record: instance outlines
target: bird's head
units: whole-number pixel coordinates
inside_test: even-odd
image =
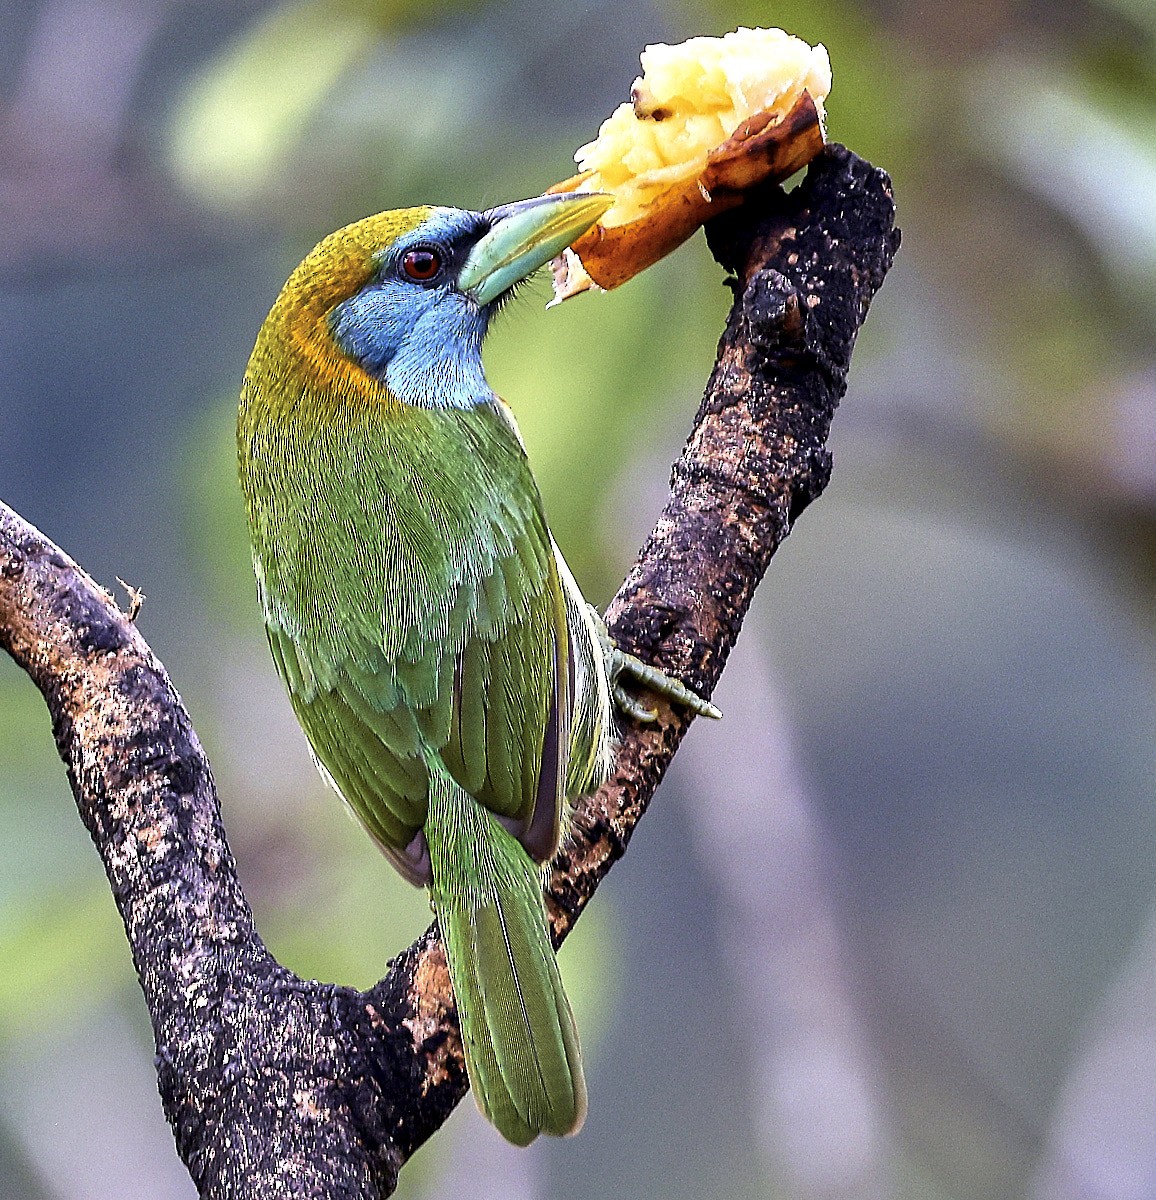
[[[611,204],[610,198],[599,194],[546,195],[480,212],[434,206],[390,211],[357,222],[323,239],[290,277],[266,323],[254,354],[254,363],[287,353],[297,360],[294,365],[325,390],[343,392],[369,380],[405,402],[428,407],[464,407],[489,397],[480,365],[480,346],[492,314],[522,281],[584,233]]]

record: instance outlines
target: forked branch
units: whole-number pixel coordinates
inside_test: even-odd
[[[404,1161],[440,1126],[467,1089],[459,1032],[442,950],[434,927],[392,962],[386,978],[367,992],[301,980],[272,959],[255,930],[224,833],[210,767],[178,695],[146,643],[108,595],[59,549],[0,504],[0,642],[43,692],[82,817],[105,864],[154,1026],[161,1096],[181,1154],[204,1197],[219,1200],[248,1197],[377,1200],[391,1192]],[[669,502],[607,614],[608,629],[619,644],[710,694],[769,560],[802,509],[823,490],[831,468],[825,439],[844,387],[854,340],[899,245],[888,178],[838,145],[821,153],[796,191],[770,190],[708,229],[713,252],[733,276],[735,301],[691,436],[674,470]],[[578,805],[572,836],[556,860],[547,895],[557,937],[563,938],[614,861],[620,857],[686,730],[686,715],[662,706],[657,724],[625,729],[612,780]]]

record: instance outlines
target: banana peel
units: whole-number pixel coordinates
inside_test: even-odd
[[[762,110],[742,122],[732,135],[708,153],[706,165],[699,174],[665,191],[634,220],[610,226],[598,223],[553,261],[554,304],[596,286],[604,290],[616,288],[675,249],[708,220],[741,204],[751,188],[783,181],[810,162],[826,143],[822,116],[810,94],[805,90],[789,111]],[[547,189],[552,193],[581,191],[593,173],[587,170]]]

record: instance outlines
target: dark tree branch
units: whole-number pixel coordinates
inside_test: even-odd
[[[375,1200],[393,1191],[400,1166],[443,1122],[467,1089],[459,1033],[442,949],[434,928],[392,962],[386,978],[368,992],[301,980],[272,959],[256,932],[223,830],[211,770],[182,704],[157,659],[108,595],[47,539],[0,505],[0,642],[43,692],[81,815],[105,864],[154,1025],[161,1096],[182,1157],[205,1198],[236,1200],[246,1196]],[[825,441],[845,380],[855,336],[899,244],[889,180],[837,145],[824,151],[793,194],[772,190],[718,221],[709,233],[715,255],[734,275],[735,301],[694,429],[674,472],[668,505],[606,617],[618,642],[710,694],[768,561],[802,509],[824,489],[831,468]],[[577,806],[573,834],[556,861],[548,896],[556,937],[563,938],[612,863],[621,856],[688,724],[685,714],[663,707],[656,725],[625,730],[613,780]]]

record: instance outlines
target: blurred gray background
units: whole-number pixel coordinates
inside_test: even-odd
[[[718,694],[726,721],[694,729],[653,809],[563,954],[589,1060],[591,1116],[580,1138],[512,1152],[465,1106],[403,1174],[405,1197],[667,1198],[1139,1200],[1156,1195],[1156,601],[1156,7],[1148,0],[846,0],[630,2],[493,0],[0,0],[0,494],[111,587],[119,576],[148,594],[139,624],[181,690],[215,765],[232,842],[263,936],[299,973],[365,986],[429,919],[424,896],[400,883],[319,782],[273,673],[260,629],[233,466],[234,397],[255,332],[288,271],[323,233],[369,212],[423,201],[480,207],[533,194],[572,171],[570,156],[628,91],[642,46],[749,24],[780,25],[831,50],[830,134],[893,173],[905,246],[864,331],[834,434],[835,480],[777,557]],[[0,1196],[14,1200],[188,1200],[194,1194],[159,1112],[147,1022],[107,884],[75,813],[38,694],[7,660],[0,662]],[[543,312],[547,284],[533,286],[493,330],[490,375],[518,413],[558,539],[592,600],[608,600],[648,527],[713,360],[727,297],[701,238],[622,289]]]

